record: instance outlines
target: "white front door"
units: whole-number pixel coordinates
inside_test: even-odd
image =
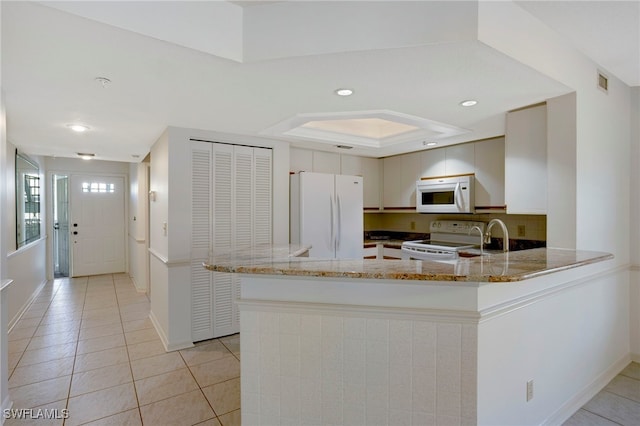
[[[70,236],[72,243],[72,276],[81,276],[125,272],[125,219],[124,196],[124,177],[105,176],[71,175],[70,220]]]

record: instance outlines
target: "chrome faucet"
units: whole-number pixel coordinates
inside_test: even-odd
[[[508,233],[507,228],[504,222],[499,219],[492,219],[488,224],[485,232],[484,239],[485,244],[491,244],[491,229],[495,223],[499,224],[502,230],[503,234],[503,252],[508,252],[509,248],[509,237]]]
[[[470,235],[475,230],[479,232],[480,238],[480,252],[482,256],[483,254],[483,249],[484,237],[482,229],[478,226],[474,226],[469,230],[468,235]]]

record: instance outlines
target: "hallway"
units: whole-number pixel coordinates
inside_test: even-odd
[[[14,409],[42,408],[52,410],[58,419],[8,419],[4,425],[52,424],[57,425],[141,425],[240,425],[240,356],[238,335],[204,342],[191,349],[167,353],[148,317],[150,305],[146,295],[137,293],[127,274],[114,274],[70,279],[66,278],[49,281],[9,334],[9,385]]]

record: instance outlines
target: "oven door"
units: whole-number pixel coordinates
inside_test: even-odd
[[[457,262],[458,256],[456,251],[452,250],[445,250],[433,248],[426,246],[422,247],[408,246],[403,245],[401,249],[401,255],[402,259],[411,260],[427,260],[443,262],[450,262],[452,263]]]
[[[422,213],[473,213],[473,176],[463,176],[461,177],[428,179],[416,181],[416,211]]]

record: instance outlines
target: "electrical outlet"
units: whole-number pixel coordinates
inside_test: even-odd
[[[410,225],[410,229],[413,230],[415,230],[416,225],[415,221],[411,221]]]
[[[525,225],[518,225],[517,230],[517,235],[520,237],[524,237],[526,234],[526,230]]]
[[[528,401],[532,400],[534,395],[533,390],[533,380],[529,380],[526,385],[526,400]]]

